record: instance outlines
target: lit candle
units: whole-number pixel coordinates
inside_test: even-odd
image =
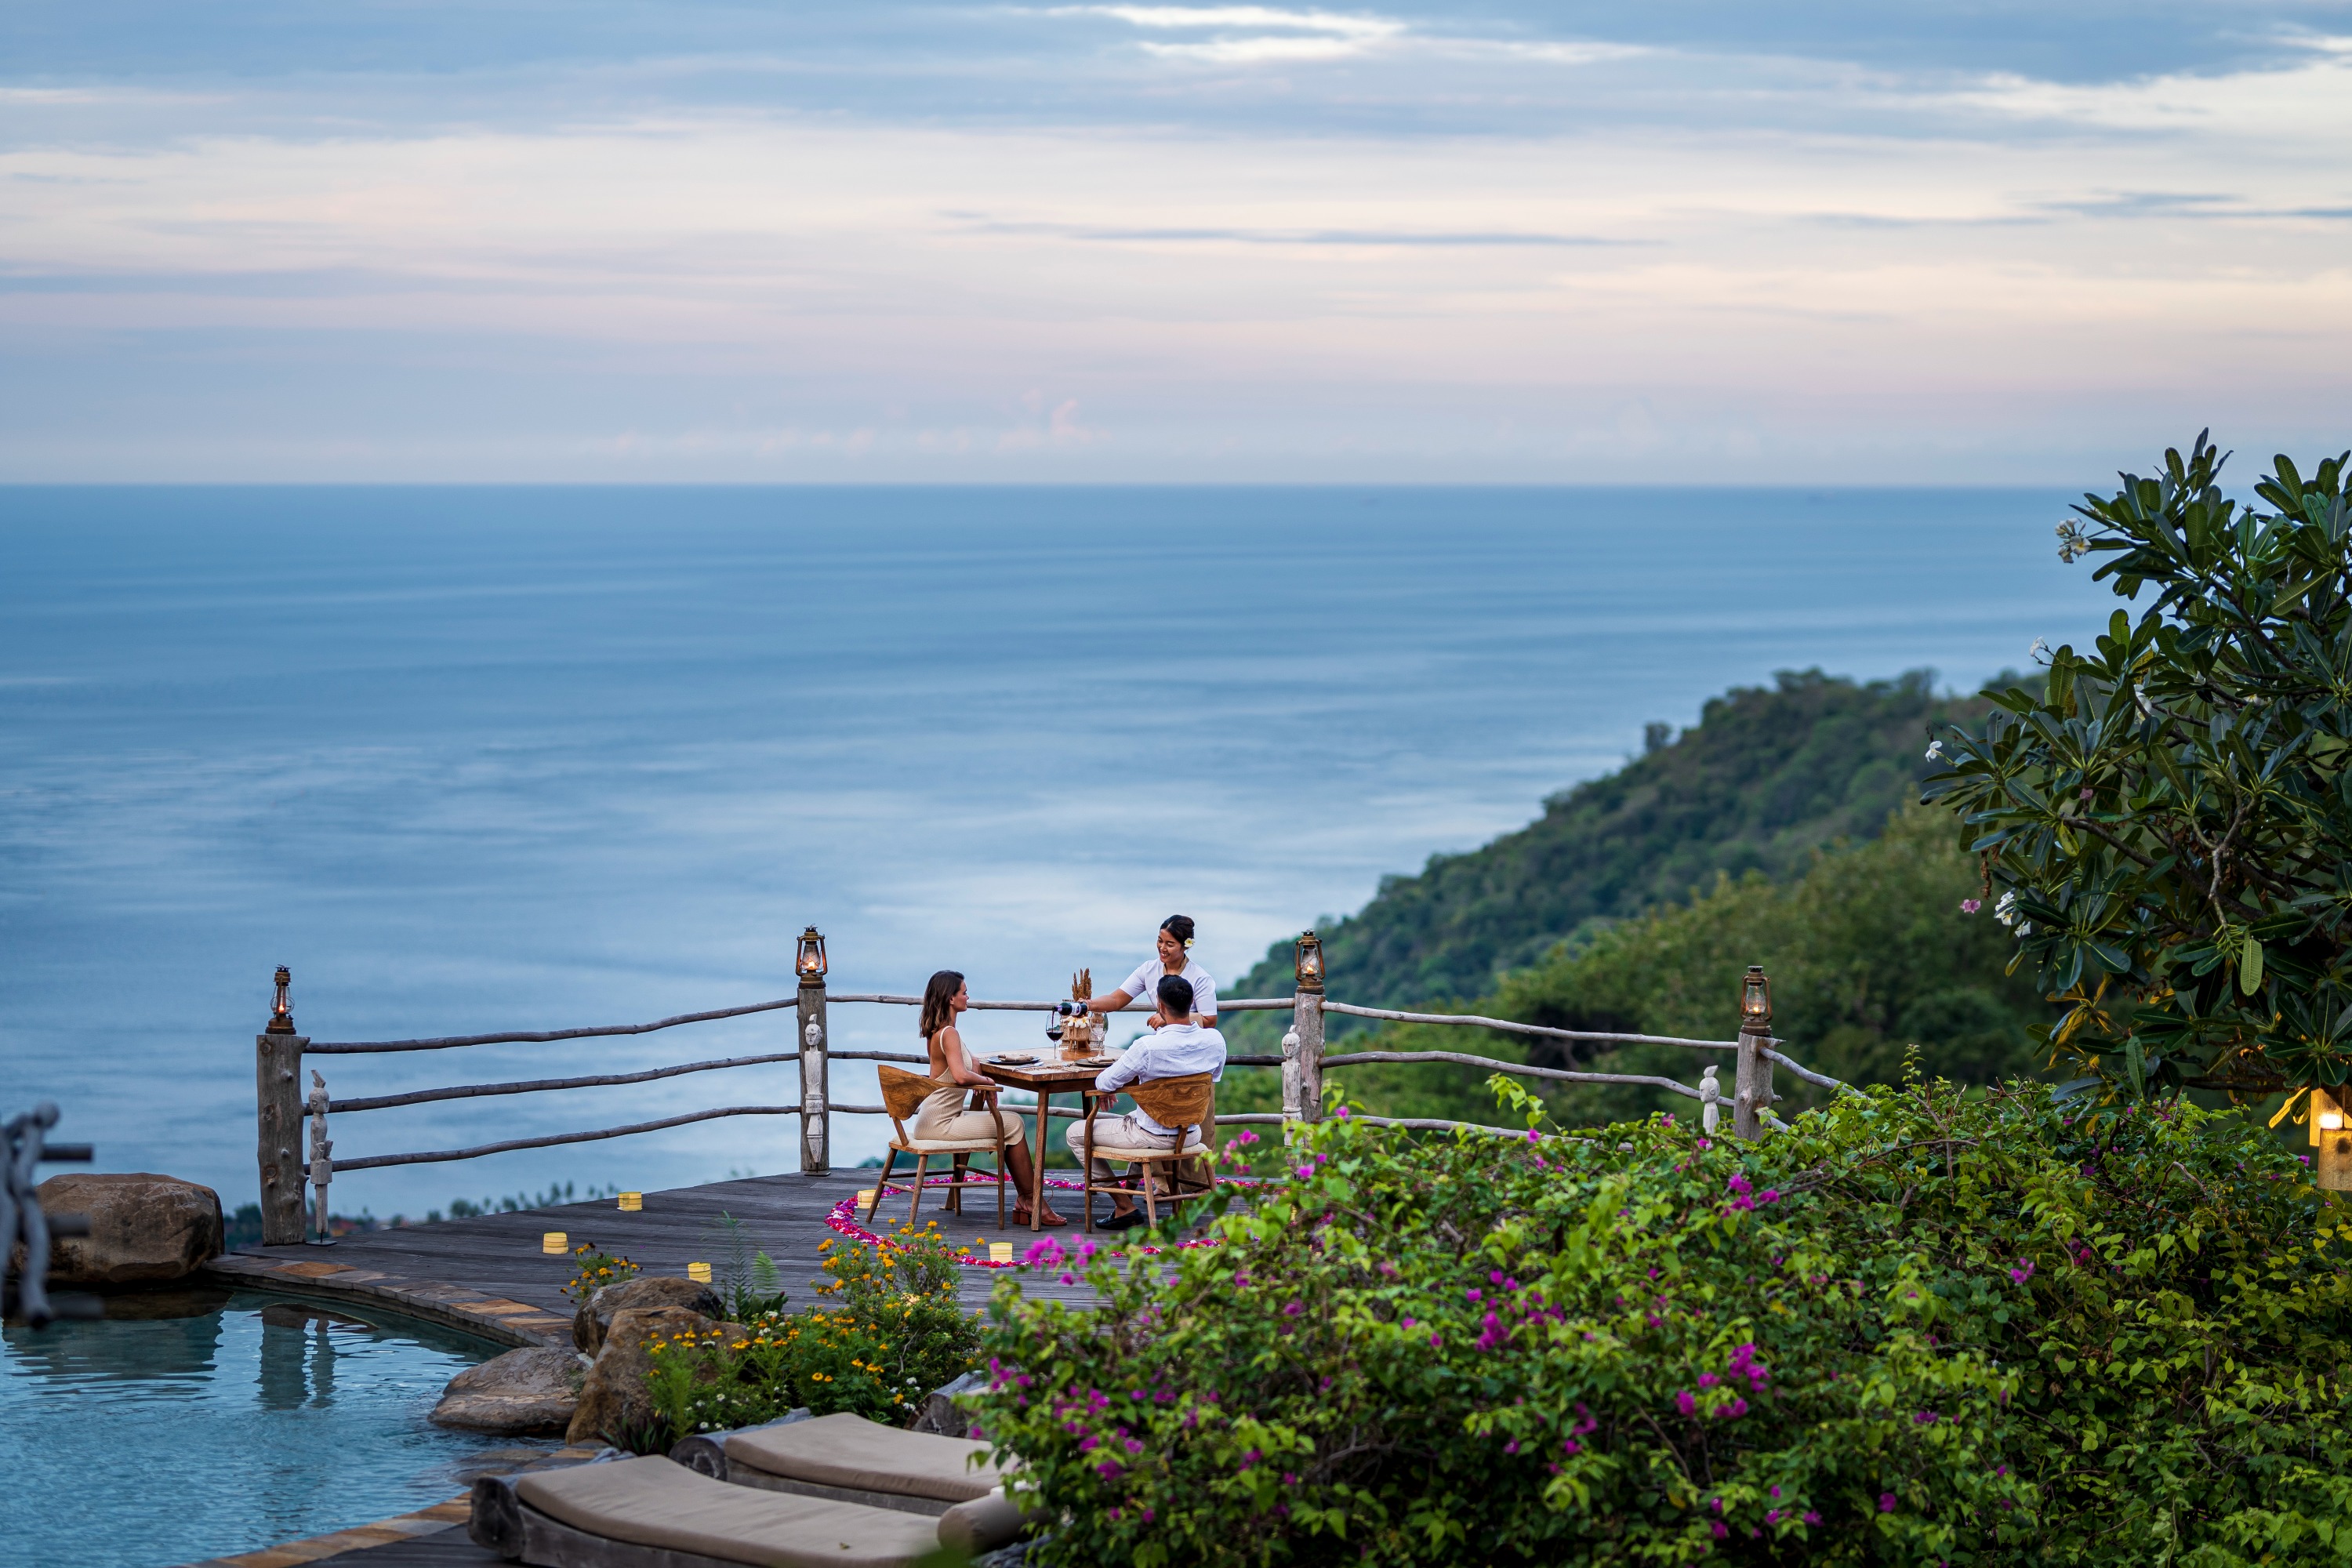
[[[713,1278],[711,1266],[707,1262],[692,1262],[688,1265],[687,1272],[688,1279],[695,1283],[708,1284],[711,1282]]]
[[[1009,1264],[1013,1261],[1014,1250],[1013,1244],[1010,1242],[993,1242],[989,1244],[989,1259],[993,1264]]]
[[[542,1253],[549,1255],[563,1255],[569,1251],[568,1236],[564,1231],[551,1231],[542,1234]]]
[[[624,1192],[618,1194],[618,1209],[623,1212],[642,1212],[642,1192]]]

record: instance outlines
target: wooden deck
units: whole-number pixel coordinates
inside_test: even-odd
[[[208,1270],[226,1282],[320,1297],[365,1300],[515,1345],[568,1343],[574,1307],[562,1289],[572,1276],[571,1259],[541,1252],[541,1233],[564,1230],[573,1246],[589,1241],[637,1263],[647,1275],[684,1276],[689,1261],[720,1262],[723,1244],[716,1230],[722,1212],[743,1223],[749,1245],[776,1261],[793,1310],[814,1305],[827,1213],[878,1173],[867,1168],[816,1176],[792,1174],[739,1180],[644,1194],[642,1212],[622,1213],[611,1199],[354,1235],[327,1246],[253,1247],[215,1260]],[[983,1187],[971,1196],[962,1220],[940,1210],[938,1188],[925,1194],[923,1217],[936,1217],[955,1242],[1005,1239],[1025,1252],[1033,1236],[1009,1218],[1003,1233],[994,1228],[994,1196]],[[962,1270],[961,1298],[968,1306],[983,1306],[999,1277],[1013,1274],[1028,1294],[1091,1304],[1092,1290],[1024,1268]],[[1055,1205],[1075,1223],[1052,1233],[1067,1242],[1077,1236],[1078,1194],[1054,1192]],[[874,1227],[885,1233],[908,1215],[907,1197],[887,1198]],[[1108,1199],[1097,1199],[1097,1218],[1108,1214]]]

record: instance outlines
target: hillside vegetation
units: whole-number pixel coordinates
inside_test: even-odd
[[[1433,856],[1419,875],[1389,877],[1363,910],[1323,931],[1332,994],[1353,1002],[1394,1007],[1486,995],[1513,971],[1537,963],[1565,939],[1580,943],[1606,921],[1633,917],[1753,871],[1776,883],[1802,875],[1822,848],[1877,837],[1896,807],[1916,801],[1928,726],[1978,721],[1987,706],[1980,699],[1937,697],[1927,671],[1863,684],[1813,671],[1780,673],[1772,686],[1736,689],[1706,703],[1698,724],[1670,738],[1664,724],[1651,727],[1649,750],[1617,772],[1551,796],[1538,821],[1466,854]],[[1226,994],[1276,996],[1291,990],[1291,950],[1283,942]]]
[[[1946,816],[1915,804],[1887,815],[1878,837],[1812,853],[1801,873],[1777,884],[1755,870],[1736,880],[1725,874],[1696,900],[1617,923],[1505,978],[1491,994],[1461,1010],[1565,1028],[1729,1040],[1737,1029],[1740,973],[1748,963],[1764,964],[1772,978],[1776,1029],[1795,1058],[1849,1083],[1888,1082],[1900,1079],[1906,1047],[1917,1047],[1924,1073],[1984,1085],[2042,1067],[2027,1026],[2055,1016],[2028,979],[2003,973],[2015,938],[1987,913],[1964,914],[1960,901],[1979,890],[1975,867],[1953,847]],[[1349,1048],[1449,1049],[1552,1066],[1665,1076],[1693,1085],[1711,1059],[1727,1092],[1731,1061],[1676,1047],[1563,1049],[1564,1043],[1437,1026],[1408,1024],[1349,1038]],[[1493,1122],[1496,1104],[1478,1069],[1457,1065],[1385,1064],[1331,1071],[1349,1097],[1377,1113]],[[1564,1122],[1592,1124],[1692,1105],[1659,1090],[1572,1085],[1547,1097]],[[1220,1110],[1274,1109],[1279,1088],[1271,1072],[1231,1074],[1219,1096]],[[1783,1072],[1775,1089],[1799,1107],[1821,1097]]]

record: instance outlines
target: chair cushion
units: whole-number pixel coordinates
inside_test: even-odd
[[[728,1462],[791,1479],[849,1489],[927,1498],[955,1503],[979,1498],[1002,1484],[1002,1475],[986,1458],[991,1446],[984,1442],[904,1431],[844,1413],[780,1426],[756,1428],[733,1434],[725,1441]]]
[[[938,1521],[927,1516],[720,1483],[656,1455],[519,1477],[515,1492],[528,1506],[572,1529],[624,1543],[699,1555],[766,1568],[902,1568],[940,1549]]]

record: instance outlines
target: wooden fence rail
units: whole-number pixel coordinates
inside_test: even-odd
[[[338,1173],[474,1159],[504,1152],[605,1140],[735,1116],[799,1117],[803,1172],[827,1171],[832,1114],[883,1115],[883,1107],[837,1102],[830,1094],[828,1067],[833,1059],[922,1064],[926,1057],[903,1051],[833,1051],[826,1031],[830,1004],[919,1007],[917,994],[826,993],[822,939],[812,927],[801,941],[800,989],[792,998],[686,1014],[639,1024],[377,1041],[314,1042],[294,1032],[286,969],[277,972],[278,993],[268,1026],[257,1038],[257,1126],[265,1243],[282,1244],[303,1238],[306,1184],[314,1189],[313,1217],[323,1234],[328,1184]],[[1319,944],[1309,931],[1299,942],[1296,993],[1288,998],[1221,998],[1219,1013],[1289,1012],[1281,1054],[1234,1054],[1226,1058],[1231,1067],[1281,1069],[1283,1110],[1222,1115],[1220,1125],[1277,1125],[1316,1121],[1323,1114],[1323,1071],[1360,1065],[1450,1063],[1543,1081],[1643,1087],[1700,1101],[1705,1123],[1712,1129],[1719,1102],[1727,1097],[1737,1136],[1754,1138],[1773,1124],[1771,1071],[1778,1063],[1808,1083],[1846,1093],[1849,1087],[1794,1062],[1772,1047],[1769,990],[1760,969],[1751,967],[1744,985],[1739,1034],[1728,1041],[1563,1029],[1474,1015],[1421,1013],[1349,1005],[1324,996]],[[801,1095],[796,1104],[729,1106],[595,1130],[505,1140],[461,1148],[335,1159],[327,1133],[327,1116],[453,1100],[644,1083],[703,1072],[788,1063],[799,1067]],[[305,1104],[299,1083],[302,1058],[395,1053],[636,1036],[688,1025],[789,1010],[795,1011],[795,1049],[677,1064],[628,1072],[457,1085],[373,1096],[330,1100],[320,1079]],[[1326,1014],[1381,1021],[1475,1029],[1594,1045],[1649,1045],[1735,1053],[1736,1091],[1720,1098],[1710,1068],[1697,1088],[1661,1075],[1590,1072],[1442,1050],[1324,1052]],[[1366,1125],[1521,1137],[1525,1131],[1433,1119],[1363,1117]],[[973,1001],[973,1010],[1051,1014],[1057,1002]],[[296,1154],[306,1110],[311,1120],[310,1161]],[[1075,1120],[1078,1110],[1046,1106],[1045,1117]],[[1124,1010],[1147,1013],[1157,1004],[1139,997]]]

